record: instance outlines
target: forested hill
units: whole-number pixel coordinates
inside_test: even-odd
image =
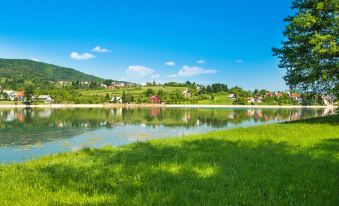
[[[0,58],[0,79],[7,79],[11,81],[29,81],[33,82],[44,81],[56,80],[77,81],[75,80],[82,81],[101,81],[104,79],[91,75],[89,75],[71,68],[62,67],[50,64],[30,60],[22,59],[4,59]]]

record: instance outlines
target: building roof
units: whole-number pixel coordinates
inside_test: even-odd
[[[153,95],[153,96],[150,97],[150,99],[156,99],[156,100],[161,98],[158,96]]]

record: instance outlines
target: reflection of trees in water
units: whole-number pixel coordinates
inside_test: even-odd
[[[20,109],[0,110],[0,129],[19,128],[25,128],[27,129],[37,127],[61,128],[70,127],[103,127],[101,126],[113,127],[117,125],[136,125],[140,124],[153,125],[176,126],[184,126],[189,127],[203,124],[214,127],[223,127],[229,123],[236,124],[241,124],[242,122],[252,120],[256,122],[294,120],[322,115],[324,114],[324,109],[204,109],[182,108],[135,108],[97,109],[93,108],[91,109]]]
[[[204,109],[182,108],[135,108],[97,109],[94,108],[90,109],[4,109],[0,110],[0,146],[8,144],[24,145],[55,140],[57,138],[67,138],[84,132],[88,129],[95,129],[101,127],[105,127],[109,128],[118,126],[129,125],[145,125],[154,127],[160,125],[167,127],[178,127],[178,126],[190,128],[200,125],[205,125],[216,128],[225,127],[230,123],[235,124],[241,124],[242,122],[252,120],[258,122],[292,120],[317,116],[322,115],[326,112],[332,112],[321,109]]]

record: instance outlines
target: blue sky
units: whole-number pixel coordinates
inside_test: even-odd
[[[272,56],[271,48],[279,46],[284,25],[283,18],[290,14],[290,0],[245,0],[239,1],[217,0],[128,0],[121,1],[95,0],[53,0],[5,0],[1,2],[0,22],[0,58],[16,58],[35,59],[40,61],[74,68],[84,72],[106,78],[131,81],[141,83],[154,80],[161,82],[168,81],[184,81],[189,80],[204,84],[220,82],[233,86],[238,85],[248,89],[265,88],[276,90],[288,89],[282,79],[284,71],[277,66],[278,60]]]

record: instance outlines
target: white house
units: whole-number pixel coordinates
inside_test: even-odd
[[[187,88],[186,90],[185,90],[182,92],[183,96],[188,97],[192,96],[191,95],[191,94],[188,90]]]
[[[111,102],[118,103],[122,103],[122,97],[118,96],[116,97],[112,97]]]
[[[330,95],[326,96],[321,96],[322,99],[324,104],[325,105],[330,106],[328,105],[333,105],[333,103],[334,103],[336,98],[333,96],[328,96]]]
[[[45,103],[52,103],[53,101],[53,99],[48,95],[40,95],[39,97],[38,95],[38,100],[41,101],[43,101]]]
[[[255,103],[255,98],[251,97],[247,98],[247,103]]]
[[[234,94],[230,94],[229,93],[228,98],[232,99],[236,99],[236,95]]]
[[[5,93],[7,97],[7,99],[12,100],[10,101],[14,101],[16,98],[16,93],[18,92],[11,90],[3,90],[3,93]]]

